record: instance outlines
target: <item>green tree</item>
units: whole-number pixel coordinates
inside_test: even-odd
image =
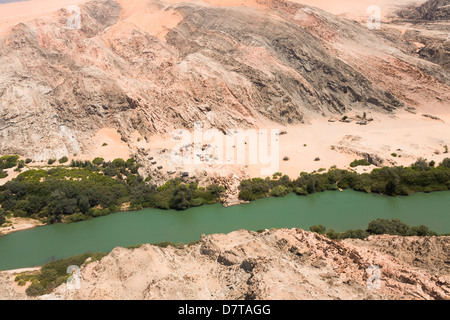
[[[326,232],[326,227],[325,227],[322,225],[314,225],[310,227],[310,231],[321,234],[325,234]]]
[[[406,236],[409,231],[409,226],[397,219],[390,219],[392,220],[380,218],[369,223],[367,231],[371,234],[384,234],[397,235]]]
[[[450,158],[445,158],[440,164],[440,166],[448,168],[450,168]]]
[[[63,157],[59,159],[59,163],[62,164],[68,162],[68,157],[67,156],[63,156]]]
[[[104,162],[104,158],[98,157],[96,157],[92,162],[93,164],[98,165],[102,164]]]
[[[3,214],[4,213],[0,211],[0,227],[6,220],[6,219]]]

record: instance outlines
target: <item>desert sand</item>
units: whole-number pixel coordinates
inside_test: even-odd
[[[111,161],[117,158],[121,158],[126,159],[130,158],[131,152],[130,148],[125,142],[121,140],[121,136],[115,129],[111,128],[105,128],[98,131],[91,139],[91,148],[84,153],[78,155],[74,157],[74,159],[81,160],[92,160],[97,157],[101,157],[105,159],[105,161]]]
[[[356,124],[357,120],[347,123],[338,121],[330,122],[326,119],[320,118],[313,120],[309,124],[290,126],[281,126],[277,124],[266,124],[259,129],[286,131],[288,133],[279,136],[278,169],[270,174],[261,174],[263,166],[258,160],[258,164],[252,164],[249,159],[249,148],[246,144],[246,160],[244,165],[238,165],[236,153],[233,161],[228,164],[218,161],[214,162],[204,161],[198,164],[192,163],[188,165],[180,164],[175,165],[169,155],[161,157],[161,150],[167,150],[171,152],[177,148],[181,141],[172,140],[177,132],[172,135],[151,137],[148,142],[141,141],[139,147],[148,151],[148,156],[156,159],[159,165],[163,166],[165,170],[189,171],[204,170],[210,173],[215,172],[229,172],[252,177],[264,177],[278,171],[292,178],[297,178],[301,171],[312,172],[321,168],[328,169],[333,166],[343,169],[352,169],[348,166],[353,160],[364,158],[364,154],[375,155],[383,159],[382,165],[398,165],[409,166],[419,158],[423,158],[438,163],[450,155],[445,152],[445,146],[450,146],[450,115],[445,113],[437,114],[441,121],[424,117],[419,111],[416,115],[405,111],[400,111],[393,115],[388,115],[380,113],[367,113],[367,118],[374,118],[366,125]],[[377,166],[372,165],[367,167],[357,167],[358,172],[370,171]],[[214,140],[208,140],[204,139],[204,144],[215,145]],[[348,116],[356,119],[357,115],[349,113]],[[287,162],[282,159],[288,157]],[[391,156],[394,152],[397,156]],[[207,149],[204,154],[208,153]]]
[[[20,23],[24,23],[31,20],[48,16],[50,16],[58,10],[62,8],[66,8],[72,5],[79,5],[88,1],[86,0],[29,0],[31,1],[15,2],[0,4],[0,33],[13,26]]]

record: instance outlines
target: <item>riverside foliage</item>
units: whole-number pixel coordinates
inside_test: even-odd
[[[386,219],[380,218],[370,222],[366,230],[359,229],[353,230],[348,230],[344,232],[336,232],[332,229],[328,230],[322,225],[311,226],[310,231],[325,235],[331,239],[342,239],[353,238],[364,239],[371,235],[378,235],[385,234],[403,236],[437,236],[438,234],[424,225],[410,227],[398,219]]]
[[[37,218],[47,223],[80,221],[122,210],[136,210],[144,208],[154,208],[184,210],[191,207],[220,202],[220,195],[225,191],[224,187],[216,185],[201,188],[195,183],[185,183],[180,179],[171,180],[158,187],[138,174],[139,165],[132,159],[117,159],[111,162],[106,162],[101,158],[97,158],[92,161],[72,161],[69,166],[60,166],[49,169],[33,169],[23,172],[19,176],[0,187],[0,202],[2,213],[6,217],[10,215]],[[345,170],[333,169],[320,173],[301,173],[300,177],[294,180],[280,173],[275,173],[272,178],[256,178],[242,181],[239,187],[239,199],[250,201],[269,196],[282,197],[293,192],[299,195],[306,195],[327,190],[334,190],[350,188],[359,191],[380,193],[388,195],[408,195],[414,192],[430,192],[450,189],[450,159],[446,158],[437,166],[431,166],[425,161],[419,160],[409,167],[385,167],[361,174]]]
[[[201,188],[195,183],[184,184],[180,179],[174,179],[159,187],[146,182],[137,172],[138,166],[133,158],[128,160],[118,159],[111,162],[106,162],[99,158],[92,161],[72,161],[69,167],[56,167],[48,170],[40,169],[34,169],[23,172],[16,178],[0,187],[0,201],[1,207],[6,213],[16,216],[38,218],[48,223],[62,222],[74,222],[119,211],[124,207],[133,210],[149,207],[165,209],[183,210],[194,206],[216,203],[224,188],[216,185],[212,185],[206,188]]]
[[[431,166],[425,161],[420,159],[409,167],[397,166],[399,167],[385,167],[375,169],[369,173],[358,173],[346,170],[336,169],[331,169],[327,172],[309,174],[304,172],[296,179],[292,180],[287,176],[274,175],[272,178],[268,177],[265,179],[255,178],[242,181],[239,188],[239,198],[246,201],[250,201],[269,196],[284,196],[294,191],[297,195],[306,195],[327,190],[350,189],[358,191],[378,193],[391,196],[400,195],[409,195],[415,192],[426,192],[450,190],[450,158],[445,158],[439,166]]]

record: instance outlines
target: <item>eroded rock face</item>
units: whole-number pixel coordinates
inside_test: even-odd
[[[450,272],[447,261],[450,237],[414,237],[376,236],[364,241],[356,240],[334,241],[320,235],[298,229],[278,229],[259,233],[242,230],[226,234],[204,236],[198,244],[182,249],[157,247],[147,244],[135,249],[116,248],[99,262],[91,262],[81,268],[81,289],[68,291],[64,284],[53,293],[51,298],[76,299],[448,299],[450,295]],[[373,270],[378,267],[380,279],[379,288],[372,280]]]
[[[281,0],[257,1],[258,6],[228,7],[159,0],[145,0],[154,20],[175,16],[174,21],[161,35],[132,20],[134,10],[127,1],[91,1],[81,7],[81,30],[68,28],[66,23],[70,13],[61,9],[55,17],[36,20],[15,26],[0,37],[0,154],[15,153],[40,160],[82,153],[89,147],[89,140],[100,128],[116,128],[124,141],[131,143],[131,134],[137,131],[144,137],[181,128],[192,128],[194,121],[201,121],[205,129],[212,127],[220,129],[253,127],[268,119],[283,124],[303,123],[313,117],[344,113],[349,108],[390,112],[406,103],[410,105],[417,104],[416,98],[443,104],[448,100],[448,76],[431,64],[423,64],[420,59],[406,55],[395,49],[398,44],[393,40],[386,40],[358,24],[329,14],[321,10]],[[420,86],[403,85],[402,81],[420,81]]]
[[[450,39],[448,35],[450,31],[450,0],[429,0],[422,4],[417,6],[412,6],[398,11],[397,16],[401,19],[395,23],[406,25],[409,24],[413,26],[412,30],[407,30],[403,36],[405,40],[422,44],[423,46],[416,51],[422,59],[431,61],[443,67],[446,71],[450,70]]]
[[[450,0],[430,0],[418,6],[413,6],[409,8],[397,11],[397,15],[400,17],[405,19],[418,20],[434,21],[439,20],[448,20],[450,16]]]

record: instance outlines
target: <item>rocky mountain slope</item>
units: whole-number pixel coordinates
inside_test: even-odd
[[[366,240],[356,240],[334,241],[314,233],[297,229],[278,229],[259,233],[241,230],[230,233],[204,236],[198,244],[183,249],[155,247],[147,244],[135,249],[116,248],[100,261],[85,264],[81,269],[81,285],[79,290],[67,290],[66,283],[61,286],[48,298],[79,299],[450,299],[450,270],[448,256],[450,237],[421,237],[373,236]]]
[[[450,15],[450,0],[430,0],[419,6],[413,6],[407,9],[401,10],[397,13],[399,17],[406,19],[415,20],[424,20],[429,21],[444,20],[448,20]]]
[[[450,40],[449,36],[450,30],[450,0],[430,0],[418,6],[412,6],[404,9],[397,12],[397,15],[400,19],[395,22],[407,28],[402,37],[404,40],[423,45],[417,51],[418,55],[423,59],[428,60],[440,65],[446,70],[450,70]]]
[[[445,107],[449,101],[449,76],[440,66],[409,53],[400,39],[387,38],[358,23],[335,16],[319,9],[283,0],[256,0],[228,7],[219,1],[196,1],[192,3],[170,0],[145,0],[138,3],[127,0],[91,1],[80,7],[81,29],[70,28],[67,24],[73,13],[63,9],[51,16],[16,25],[0,35],[0,154],[14,153],[40,160],[83,153],[89,148],[92,136],[102,128],[116,128],[124,141],[132,145],[132,134],[138,132],[143,138],[181,128],[193,128],[193,121],[202,121],[203,126],[221,129],[254,127],[267,122],[286,124],[305,123],[316,117],[342,114],[349,110],[370,110],[387,113],[406,106],[418,107],[428,104]]]

